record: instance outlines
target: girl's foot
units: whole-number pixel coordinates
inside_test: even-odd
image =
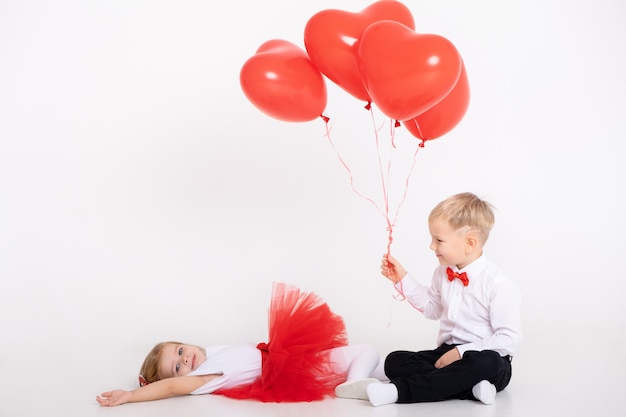
[[[379,383],[379,380],[372,378],[366,378],[366,379],[347,381],[339,385],[335,389],[335,395],[340,398],[368,400],[366,388],[369,385],[373,383]]]

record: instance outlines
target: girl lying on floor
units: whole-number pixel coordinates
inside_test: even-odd
[[[386,378],[382,369],[379,353],[371,345],[348,345],[345,325],[342,318],[332,312],[326,303],[313,293],[307,293],[287,284],[275,282],[269,312],[269,343],[224,345],[202,347],[172,341],[157,344],[146,357],[140,372],[139,380],[140,388],[131,391],[117,390],[104,392],[95,398],[101,406],[114,406],[130,402],[148,401],[189,394],[218,394],[239,399],[253,399],[265,402],[293,402],[321,400],[332,395],[343,398],[355,398],[361,384]]]

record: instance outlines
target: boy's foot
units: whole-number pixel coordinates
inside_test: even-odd
[[[379,380],[374,378],[366,378],[366,379],[347,381],[335,387],[335,395],[340,398],[355,399],[367,400],[368,398],[366,388],[369,385],[373,383],[379,383]]]
[[[496,391],[496,387],[487,380],[483,380],[477,384],[472,388],[472,393],[476,399],[487,405],[493,404],[495,401]]]
[[[384,384],[380,382],[369,384],[366,389],[369,401],[374,406],[378,406],[395,403],[398,399],[398,392],[396,386],[392,383],[388,383]]]

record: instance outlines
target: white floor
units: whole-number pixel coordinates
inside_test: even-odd
[[[522,348],[513,363],[513,378],[508,388],[497,395],[495,405],[488,406],[472,401],[450,401],[431,403],[392,405],[373,407],[366,401],[329,398],[323,401],[310,403],[264,403],[234,400],[215,395],[181,397],[151,402],[128,404],[111,408],[100,408],[95,401],[96,394],[114,387],[122,388],[132,382],[119,380],[118,375],[128,375],[124,361],[119,362],[112,358],[103,358],[103,364],[108,366],[104,373],[87,378],[89,368],[97,369],[89,359],[104,353],[77,349],[74,353],[82,359],[53,361],[40,376],[22,375],[19,380],[12,378],[10,386],[0,386],[0,417],[47,415],[69,417],[109,416],[122,417],[169,417],[174,416],[197,417],[218,416],[241,417],[367,417],[464,416],[528,417],[533,416],[622,416],[625,367],[622,350],[624,340],[620,334],[607,335],[599,332],[591,334],[588,328],[584,333],[565,330],[547,335],[528,331]],[[23,354],[28,355],[34,353],[27,347],[21,349]],[[5,385],[8,380],[5,375],[0,380]],[[69,347],[68,358],[76,346]],[[112,386],[112,381],[120,382]]]

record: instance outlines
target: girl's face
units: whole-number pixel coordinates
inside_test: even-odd
[[[206,361],[206,354],[204,349],[193,345],[177,344],[172,343],[164,346],[159,359],[159,372],[162,379],[186,375],[195,370],[201,364]]]
[[[466,234],[458,231],[453,230],[447,222],[440,220],[436,220],[429,224],[429,228],[432,239],[430,249],[434,251],[440,264],[446,266],[456,265],[460,270],[469,264],[471,260],[469,256],[467,243]]]

